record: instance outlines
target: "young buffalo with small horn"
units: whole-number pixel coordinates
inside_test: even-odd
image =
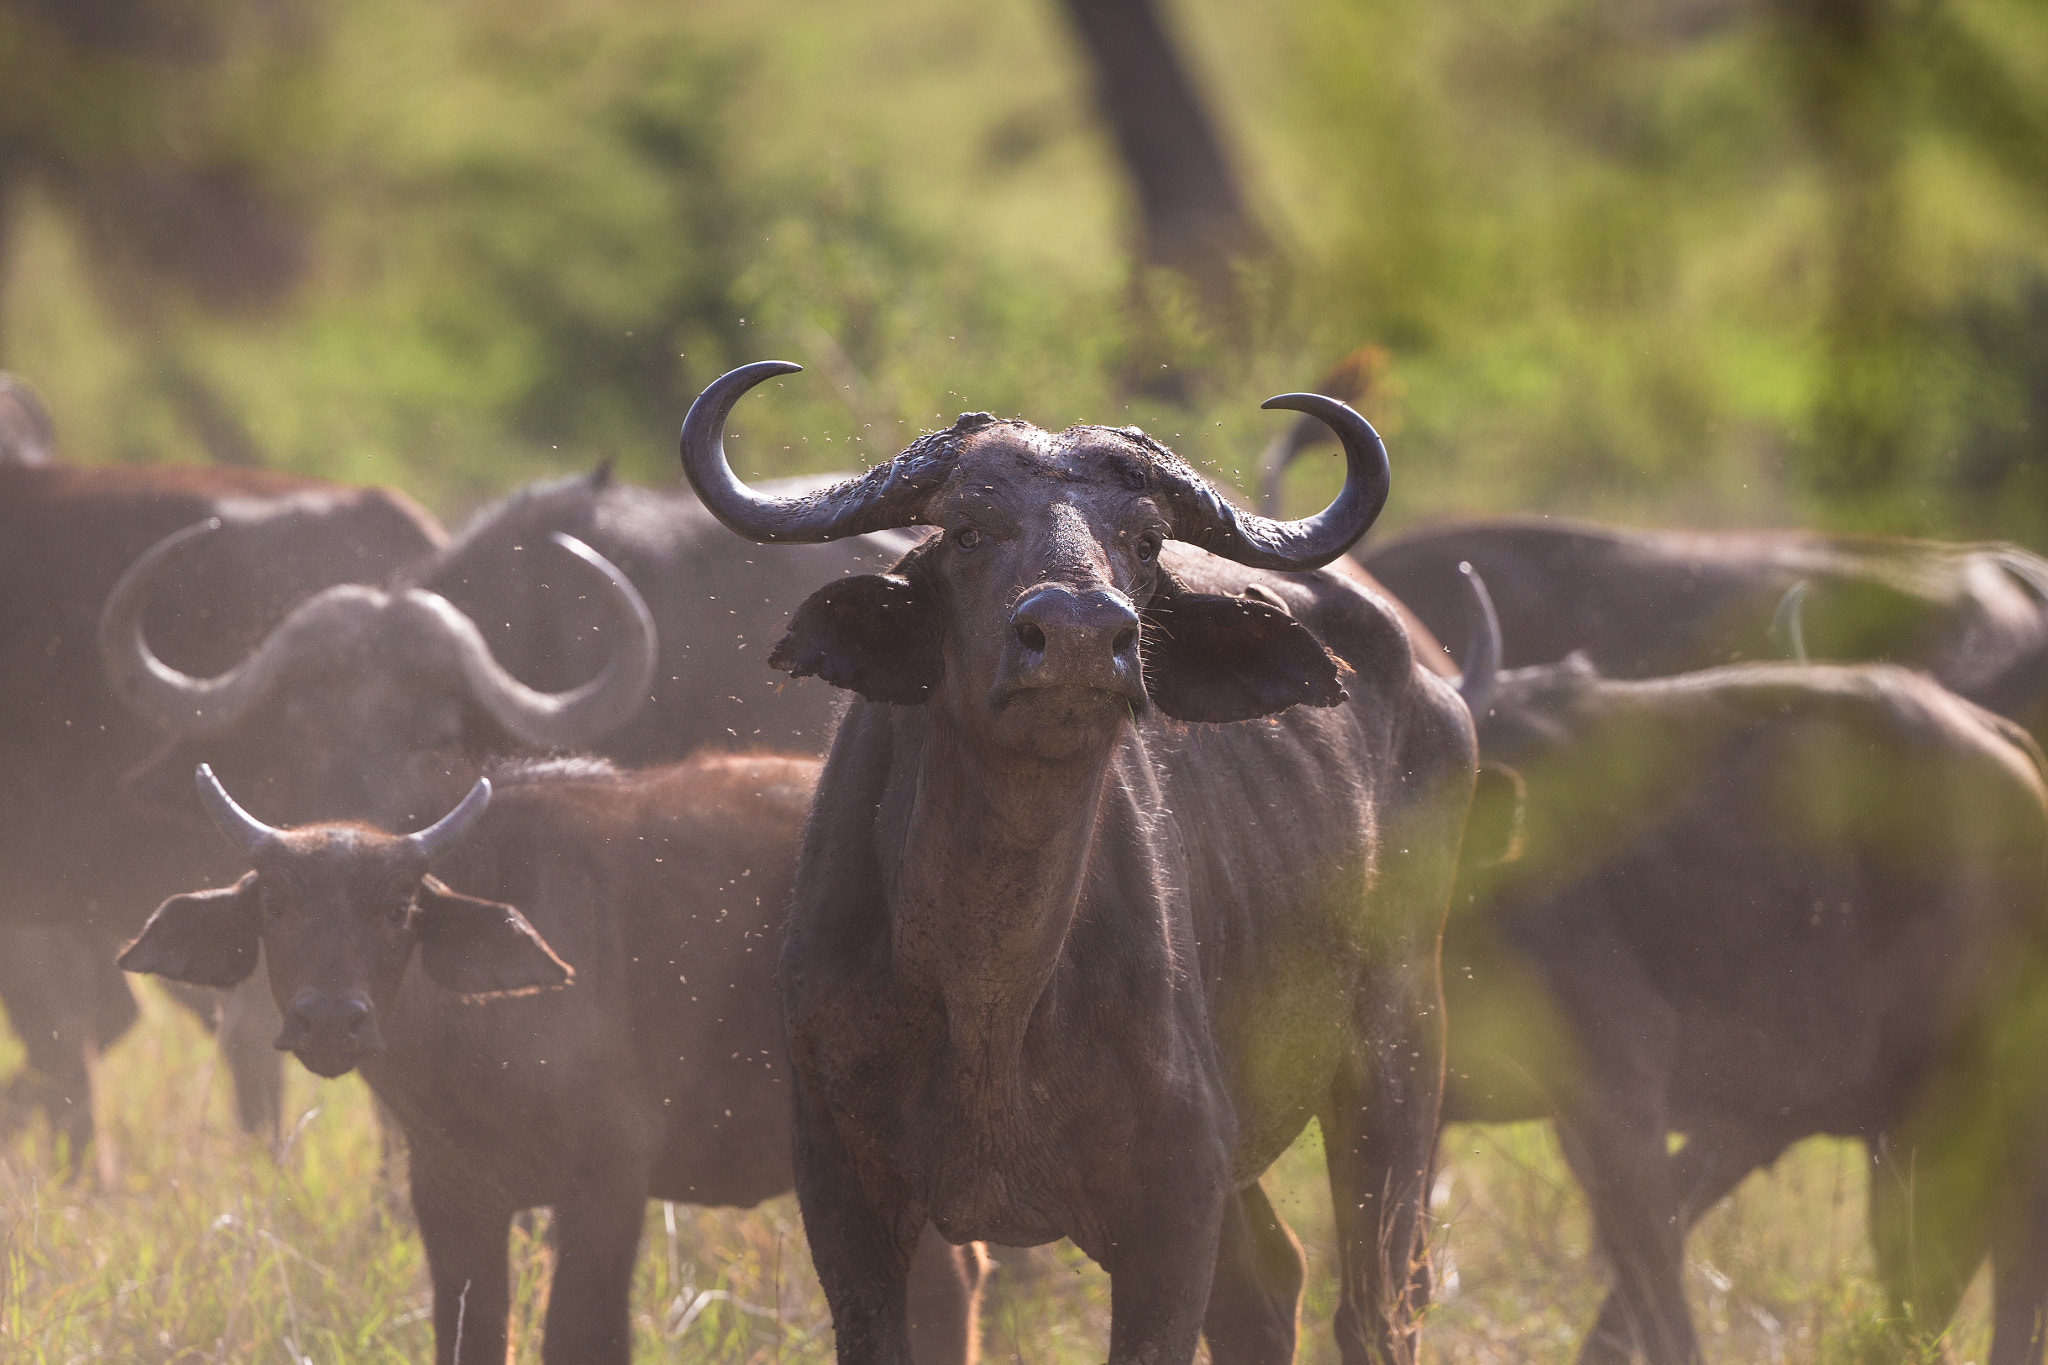
[[[744,391],[798,367],[766,361],[727,374],[696,400],[682,433],[683,467],[706,506],[739,534],[764,543],[806,543],[899,526],[938,527],[891,571],[827,584],[800,609],[771,663],[857,692],[829,754],[806,837],[779,977],[794,1079],[798,1195],[845,1365],[901,1365],[907,1357],[905,1269],[927,1218],[948,1238],[1030,1245],[1068,1236],[1112,1277],[1111,1365],[1187,1363],[1204,1332],[1216,1361],[1288,1361],[1294,1347],[1301,1253],[1257,1181],[1313,1116],[1324,1131],[1341,1251],[1340,1347],[1346,1362],[1410,1360],[1443,1054],[1437,943],[1473,773],[1471,722],[1450,686],[1419,668],[1387,603],[1317,569],[1362,535],[1387,495],[1386,455],[1373,429],[1342,403],[1309,394],[1269,402],[1320,416],[1345,442],[1351,474],[1331,509],[1293,524],[1238,513],[1176,456],[1135,429],[1078,427],[1059,433],[970,413],[863,477],[798,498],[768,499],[736,481],[721,449],[723,421]]]
[[[646,1199],[747,1206],[790,1189],[789,1108],[772,966],[790,891],[799,831],[819,770],[814,759],[712,755],[634,774],[588,758],[499,764],[438,824],[406,837],[351,823],[276,830],[244,813],[203,765],[197,775],[202,802],[254,869],[232,886],[167,900],[122,958],[124,968],[215,988],[236,985],[263,963],[285,1027],[277,1043],[323,1077],[359,1070],[409,1139],[412,1197],[432,1277],[438,1362],[504,1362],[507,1344],[506,1237],[516,1210],[552,1205],[557,1262],[542,1351],[549,1365],[622,1365],[630,1358],[629,1292]],[[934,1242],[920,1262],[926,1362],[972,1360],[971,1299],[943,1245]]]

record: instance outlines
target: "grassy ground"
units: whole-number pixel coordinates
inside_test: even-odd
[[[291,1133],[280,1161],[236,1133],[210,1043],[188,1017],[148,989],[144,1023],[105,1058],[100,1075],[104,1161],[69,1184],[40,1124],[0,1149],[0,1357],[11,1362],[381,1362],[431,1359],[425,1262],[398,1189],[386,1178],[368,1094],[357,1079],[320,1083],[291,1063]],[[1582,1205],[1543,1127],[1454,1128],[1435,1195],[1438,1302],[1426,1324],[1426,1357],[1435,1362],[1569,1362],[1604,1288]],[[1687,1280],[1713,1362],[1897,1362],[1904,1349],[1887,1332],[1860,1231],[1864,1173],[1858,1147],[1817,1141],[1794,1150],[1773,1173],[1751,1180],[1694,1234]],[[829,1361],[830,1323],[808,1261],[793,1198],[741,1213],[650,1205],[636,1296],[637,1360],[746,1363]],[[1022,1252],[1000,1250],[984,1317],[985,1359],[1027,1365],[1080,1365],[1101,1360],[1107,1337],[1107,1279],[1069,1246]],[[1301,1361],[1332,1363],[1329,1216],[1313,1128],[1266,1182],[1312,1258]],[[549,1256],[540,1221],[513,1235],[518,1362],[537,1361]],[[1987,1301],[1981,1278],[1956,1326],[1928,1357],[1964,1363],[1984,1358]],[[9,1042],[0,1075],[20,1065]]]

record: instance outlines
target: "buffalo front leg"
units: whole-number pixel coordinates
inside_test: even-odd
[[[19,1127],[39,1108],[47,1114],[53,1134],[66,1146],[69,1175],[79,1175],[95,1136],[91,1076],[97,1051],[120,1037],[139,1015],[124,975],[113,964],[113,952],[90,931],[69,926],[19,923],[0,927],[0,999],[26,1054],[26,1067],[9,1082],[0,1101],[0,1135]]]
[[[977,1365],[979,1346],[978,1316],[979,1298],[988,1263],[981,1243],[952,1246],[928,1223],[922,1230],[907,1275],[909,1326],[913,1356],[918,1365]]]
[[[218,1044],[231,1076],[239,1124],[245,1133],[266,1137],[275,1148],[279,1138],[284,1086],[282,1056],[273,1044],[284,1024],[268,986],[267,975],[260,965],[242,984],[220,993]]]
[[[1202,1329],[1215,1365],[1286,1365],[1294,1359],[1304,1267],[1301,1245],[1275,1211],[1260,1185],[1254,1182],[1225,1200],[1217,1261]]]
[[[1211,1126],[1196,1115],[1185,1115],[1139,1137],[1137,1149],[1149,1155],[1138,1175],[1138,1187],[1108,1228],[1112,1240],[1108,1248],[1086,1247],[1110,1273],[1112,1321],[1108,1365],[1188,1365],[1197,1348],[1215,1270],[1226,1204],[1231,1200],[1227,1157]]]
[[[838,1365],[911,1365],[907,1274],[923,1219],[903,1193],[881,1201],[865,1188],[825,1105],[808,1102],[801,1080],[796,1085],[792,1142],[797,1196],[812,1259],[832,1315]]]
[[[1428,973],[1394,976],[1367,985],[1361,993],[1362,1022],[1355,1052],[1333,1084],[1326,1109],[1320,1114],[1337,1237],[1341,1296],[1333,1324],[1344,1365],[1403,1365],[1416,1359],[1416,1319],[1429,1294],[1424,1222],[1442,1092],[1443,1050],[1441,994],[1433,967]]]
[[[555,1208],[550,1228],[557,1250],[557,1263],[550,1291],[542,1351],[543,1365],[628,1365],[631,1355],[630,1291],[643,1224],[647,1184],[644,1164],[627,1161],[597,1188],[584,1185]]]
[[[433,1294],[436,1365],[503,1365],[507,1361],[509,1298],[507,1247],[512,1209],[462,1172],[438,1163],[415,1160],[411,1171],[412,1203],[428,1259]]]

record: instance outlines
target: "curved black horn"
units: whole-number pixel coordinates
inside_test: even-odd
[[[245,854],[252,854],[259,845],[279,835],[280,831],[264,824],[248,814],[227,794],[208,764],[200,763],[195,770],[195,783],[200,798],[210,817],[223,834]]]
[[[407,836],[407,842],[430,863],[463,838],[483,814],[491,799],[492,788],[488,778],[479,778],[463,799],[453,810],[429,827]]]
[[[1338,435],[1347,459],[1346,483],[1335,500],[1319,514],[1299,521],[1279,521],[1233,508],[1204,483],[1179,501],[1175,517],[1175,537],[1247,566],[1282,571],[1301,571],[1323,567],[1344,553],[1368,530],[1386,503],[1391,481],[1385,445],[1367,420],[1343,402],[1315,393],[1290,393],[1267,399],[1262,408],[1299,410],[1318,419]]]
[[[855,477],[798,497],[776,498],[757,493],[734,476],[722,446],[725,420],[740,397],[766,379],[802,371],[802,367],[786,361],[760,361],[732,370],[708,386],[692,405],[681,430],[680,453],[685,475],[702,502],[724,525],[745,538],[764,543],[814,543],[921,523],[924,500],[935,480],[925,476],[940,470],[907,454]]]
[[[1475,719],[1485,716],[1498,679],[1503,649],[1498,615],[1483,579],[1469,562],[1460,562],[1459,569],[1468,585],[1474,601],[1474,615],[1469,631],[1463,670],[1455,685]]]

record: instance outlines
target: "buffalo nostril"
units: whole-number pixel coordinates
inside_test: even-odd
[[[1127,627],[1116,635],[1112,647],[1113,653],[1120,654],[1127,650],[1135,643],[1138,634],[1136,627]]]
[[[1043,631],[1037,624],[1027,620],[1018,623],[1015,629],[1016,639],[1027,649],[1034,653],[1043,653],[1047,645],[1047,641]]]

